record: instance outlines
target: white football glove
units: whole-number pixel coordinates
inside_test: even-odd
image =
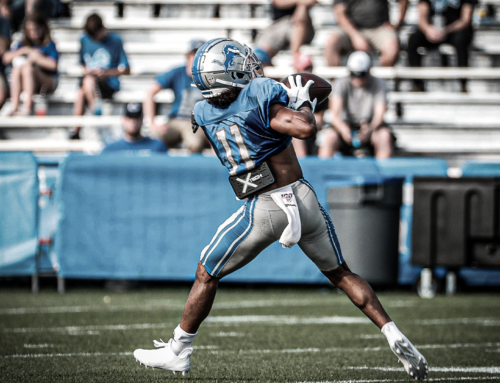
[[[290,88],[282,83],[281,84],[286,91],[289,99],[287,107],[294,110],[297,110],[305,104],[308,104],[311,108],[312,112],[314,112],[317,102],[317,98],[312,101],[310,100],[309,91],[310,86],[315,82],[311,79],[302,87],[302,80],[300,75],[295,76],[297,77],[291,76],[288,77]]]

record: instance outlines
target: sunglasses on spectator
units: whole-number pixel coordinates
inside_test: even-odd
[[[364,77],[369,73],[366,71],[352,72],[351,70],[350,75],[351,77],[358,78],[362,78]]]

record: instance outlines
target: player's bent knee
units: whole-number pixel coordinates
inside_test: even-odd
[[[199,261],[196,273],[196,281],[200,282],[201,283],[208,283],[218,281],[219,279],[209,274],[204,265],[200,262]]]
[[[325,271],[321,271],[335,286],[340,288],[341,287],[341,283],[344,277],[348,276],[353,274],[350,270],[346,263],[344,262],[336,268],[332,270]]]

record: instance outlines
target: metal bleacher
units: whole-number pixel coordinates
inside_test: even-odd
[[[52,34],[61,55],[59,67],[61,74],[58,90],[48,98],[49,105],[47,117],[0,117],[0,135],[8,139],[0,140],[0,151],[64,152],[69,151],[99,152],[104,137],[116,136],[120,131],[120,104],[129,101],[141,101],[155,75],[183,62],[185,49],[190,39],[228,36],[251,45],[257,32],[269,25],[269,0],[154,0],[122,0],[118,1],[68,1],[71,18],[51,20]],[[499,16],[492,22],[476,21],[476,33],[471,55],[471,68],[441,68],[437,63],[437,54],[449,54],[453,66],[454,53],[446,46],[439,52],[429,52],[424,59],[424,68],[407,68],[404,51],[397,66],[390,68],[373,67],[373,74],[387,80],[390,88],[387,121],[391,123],[397,135],[398,156],[441,156],[447,158],[493,156],[500,156],[500,39]],[[72,117],[72,105],[81,71],[77,58],[83,23],[87,15],[95,11],[101,14],[107,27],[122,37],[131,65],[131,75],[122,77],[122,88],[104,108],[104,116]],[[332,80],[347,74],[344,67],[326,67],[322,57],[322,48],[335,21],[330,0],[321,0],[311,11],[316,30],[316,36],[312,44],[302,49],[313,56],[316,74]],[[274,67],[266,67],[266,75],[275,78],[282,78],[293,72],[289,52],[283,51],[274,58]],[[416,23],[416,1],[411,1],[401,36],[403,44]],[[81,142],[67,141],[67,128],[80,123],[84,128]],[[426,79],[428,93],[409,93],[409,79]],[[162,91],[156,96],[162,114],[167,110],[172,100],[172,92]],[[468,78],[468,94],[458,93],[458,78]],[[492,4],[499,14],[500,0],[480,0],[481,4]],[[391,16],[397,13],[397,3],[391,0]]]

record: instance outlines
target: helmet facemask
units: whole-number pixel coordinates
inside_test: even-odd
[[[252,79],[261,77],[262,65],[250,47],[230,39],[224,39],[220,38],[208,42],[205,46],[200,48],[200,54],[196,56],[193,65],[193,76],[196,86],[201,90],[204,97],[207,98],[216,97],[232,88],[244,88]]]

